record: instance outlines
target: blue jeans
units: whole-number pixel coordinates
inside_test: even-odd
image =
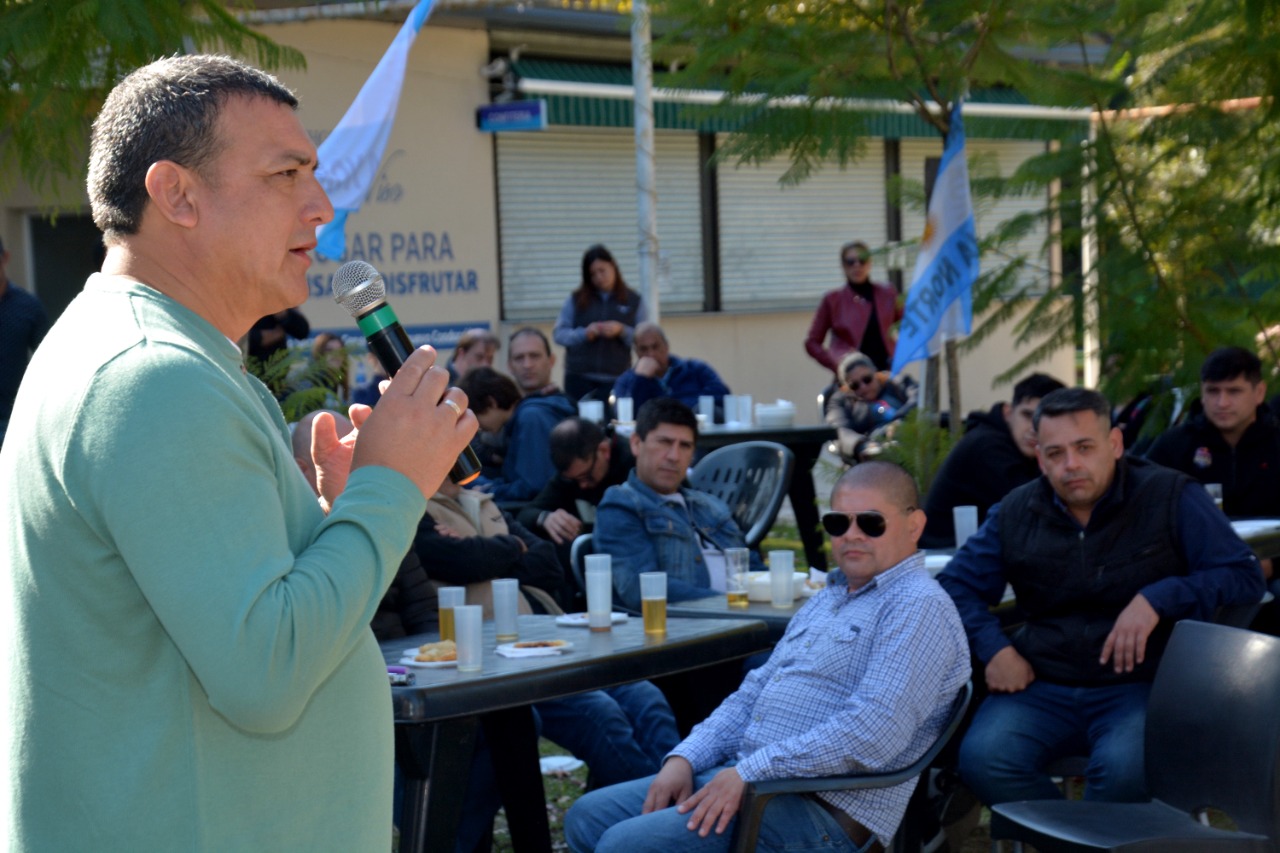
[[[644,815],[640,813],[653,776],[587,793],[571,807],[565,818],[565,834],[571,850],[577,853],[671,853],[675,851],[694,851],[698,852],[729,851],[736,819],[719,836],[713,831],[704,838],[687,828],[689,814],[679,814],[674,806]],[[808,797],[788,794],[774,797],[767,806],[759,835],[758,851],[839,851],[843,853],[860,853],[875,842],[872,837],[863,848],[856,847],[829,813]],[[709,782],[723,766],[695,775],[695,792]]]
[[[650,682],[642,681],[600,691],[594,691],[536,704],[534,708],[541,721],[541,731],[543,736],[567,749],[589,766],[595,784],[602,786],[628,781],[656,773],[665,757],[680,741],[674,714],[661,691]]]
[[[959,768],[963,781],[985,805],[1015,801],[1061,799],[1063,794],[1042,769],[1057,759],[1075,755],[1089,755],[1084,798],[1098,801],[1135,802],[1148,800],[1144,766],[1144,729],[1150,683],[1138,683],[1074,688],[1035,680],[1025,690],[1010,694],[991,694],[982,702],[960,747]]]

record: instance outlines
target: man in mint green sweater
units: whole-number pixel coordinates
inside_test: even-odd
[[[131,74],[114,89],[93,127],[88,184],[95,222],[104,231],[107,257],[38,349],[19,392],[0,460],[0,611],[2,746],[9,790],[0,800],[7,849],[34,851],[386,850],[391,839],[391,706],[383,662],[368,626],[432,494],[477,427],[429,349],[413,354],[376,407],[352,410],[359,432],[339,442],[328,414],[315,419],[313,454],[323,495],[319,503],[294,463],[283,415],[264,386],[246,373],[236,344],[257,318],[302,303],[316,230],[334,211],[315,177],[316,150],[295,114],[296,100],[275,78],[224,57],[186,56],[158,61]]]

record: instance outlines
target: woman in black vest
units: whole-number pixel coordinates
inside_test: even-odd
[[[631,366],[631,349],[634,327],[647,319],[647,312],[639,294],[628,288],[611,253],[601,244],[589,248],[583,256],[581,283],[565,302],[554,329],[554,341],[566,349],[565,378],[565,393],[573,402],[583,398],[607,400],[616,379]]]

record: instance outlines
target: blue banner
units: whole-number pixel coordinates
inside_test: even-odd
[[[958,338],[970,333],[972,324],[972,287],[979,274],[979,254],[969,186],[961,110],[963,101],[957,101],[953,109],[943,156],[932,196],[928,206],[927,221],[901,323],[891,373],[897,375],[909,363],[937,353],[945,340]]]
[[[376,176],[393,127],[411,46],[433,7],[435,0],[422,0],[414,8],[394,40],[334,130],[318,148],[320,168],[316,176],[328,194],[335,209],[335,219],[317,229],[317,252],[325,258],[337,259],[345,255],[345,226],[349,215],[359,210]]]

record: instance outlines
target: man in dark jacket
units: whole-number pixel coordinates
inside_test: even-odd
[[[1143,732],[1150,685],[1173,623],[1182,618],[1212,619],[1219,605],[1257,603],[1265,590],[1257,560],[1204,490],[1180,472],[1124,456],[1121,432],[1110,425],[1110,404],[1097,392],[1073,387],[1052,392],[1043,398],[1033,418],[1042,477],[1016,489],[990,510],[986,521],[958,552],[938,579],[957,605],[975,656],[982,662],[989,695],[981,704],[960,747],[960,773],[967,786],[986,804],[1062,797],[1043,769],[1057,758],[1088,752],[1086,798],[1115,801],[1147,800],[1143,755]],[[1009,636],[989,608],[999,601],[1010,584],[1026,621]]]
[[[490,481],[490,490],[497,500],[505,502],[527,501],[535,496],[556,475],[547,448],[548,434],[557,423],[576,414],[574,406],[559,388],[550,381],[555,359],[545,335],[533,328],[523,328],[512,334],[508,342],[508,367],[523,397],[506,418],[497,424],[505,438],[500,479]],[[476,387],[476,383],[492,375],[484,368],[477,368],[460,381],[459,388]],[[493,424],[487,424],[479,409],[475,409],[483,430],[491,433]]]
[[[636,364],[621,375],[613,385],[614,398],[632,398],[634,411],[654,397],[672,397],[695,409],[701,396],[714,396],[716,412],[723,412],[723,397],[731,391],[711,365],[698,359],[685,359],[671,354],[665,332],[656,323],[646,322],[636,326],[633,343],[637,358]]]
[[[594,524],[594,511],[608,487],[624,483],[635,462],[626,439],[609,435],[598,423],[575,416],[565,420],[552,429],[548,440],[552,462],[558,473],[535,498],[521,509],[517,517],[521,524],[560,545],[567,545],[577,536],[591,531]]]
[[[966,433],[946,457],[929,490],[924,507],[928,519],[920,545],[926,548],[949,548],[955,545],[953,508],[959,506],[977,506],[979,525],[984,520],[989,509],[1013,489],[1037,478],[1040,472],[1035,453],[1035,435],[1031,417],[1043,396],[1065,386],[1046,374],[1033,373],[1014,385],[1012,401],[997,404],[988,412],[973,412],[966,420]]]
[[[1201,396],[1190,418],[1159,436],[1146,454],[1146,459],[1184,472],[1201,483],[1221,483],[1224,510],[1230,517],[1280,516],[1280,426],[1264,401],[1267,387],[1262,379],[1260,359],[1251,352],[1238,346],[1217,349],[1204,360],[1201,369]]]

